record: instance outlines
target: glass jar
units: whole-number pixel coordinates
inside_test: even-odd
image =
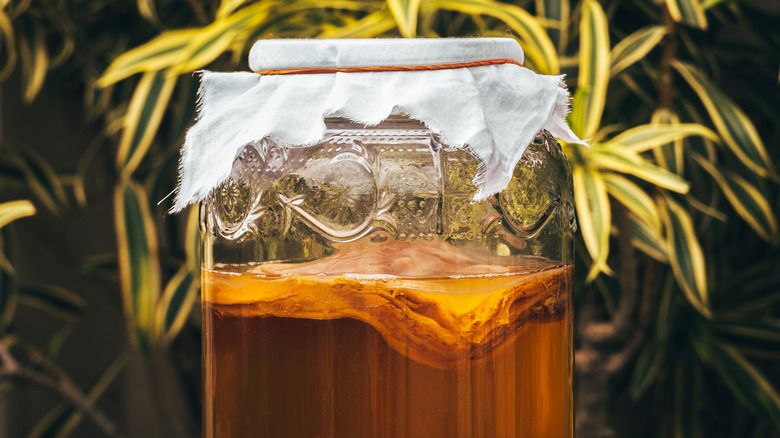
[[[570,169],[557,141],[543,130],[523,154],[507,189],[482,202],[473,201],[478,161],[463,149],[447,146],[420,122],[395,115],[376,126],[364,127],[343,119],[328,119],[325,139],[312,147],[284,148],[267,139],[246,145],[234,162],[231,178],[200,204],[203,247],[204,436],[241,437],[556,437],[572,437],[572,302],[574,210]]]

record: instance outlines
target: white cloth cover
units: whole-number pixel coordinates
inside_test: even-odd
[[[314,145],[324,137],[326,117],[344,117],[367,126],[377,124],[392,114],[403,113],[422,122],[448,145],[465,149],[481,162],[474,180],[478,188],[474,200],[482,200],[504,189],[512,178],[513,170],[527,146],[541,129],[547,129],[556,137],[570,143],[582,143],[569,128],[565,120],[569,105],[569,94],[561,76],[543,76],[513,63],[486,66],[425,71],[265,75],[247,72],[219,73],[203,71],[201,80],[199,117],[187,134],[181,155],[179,187],[172,211],[176,212],[203,199],[229,177],[234,159],[246,144],[268,137],[286,147],[304,147]],[[475,38],[466,39],[292,40],[259,40],[249,54],[252,71],[305,68],[435,65],[497,59],[523,60],[523,51],[512,38]]]

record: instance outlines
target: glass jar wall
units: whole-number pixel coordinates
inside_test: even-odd
[[[485,201],[473,202],[478,162],[463,149],[449,147],[416,120],[397,116],[368,129],[341,119],[327,120],[327,133],[319,145],[284,149],[268,138],[245,147],[235,161],[231,178],[201,203],[201,227],[203,232],[204,436],[321,437],[572,437],[572,294],[574,212],[571,177],[566,159],[556,141],[546,132],[540,133],[525,152],[507,189]]]

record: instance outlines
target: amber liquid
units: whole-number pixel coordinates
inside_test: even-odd
[[[538,266],[526,272],[450,277],[368,277],[341,275],[271,275],[245,270],[204,270],[204,428],[206,437],[343,438],[395,437],[422,438],[451,437],[501,437],[572,438],[572,357],[571,266]]]

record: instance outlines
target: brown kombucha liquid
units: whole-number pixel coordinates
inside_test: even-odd
[[[252,268],[221,266],[203,272],[204,359],[204,436],[208,437],[338,438],[403,437],[409,438],[484,437],[572,438],[572,266],[557,266],[535,258],[509,269],[479,264],[465,256],[425,255],[423,247],[385,248],[393,260],[382,256],[382,251],[356,252],[305,264],[267,264]],[[385,272],[380,275],[362,272]]]

